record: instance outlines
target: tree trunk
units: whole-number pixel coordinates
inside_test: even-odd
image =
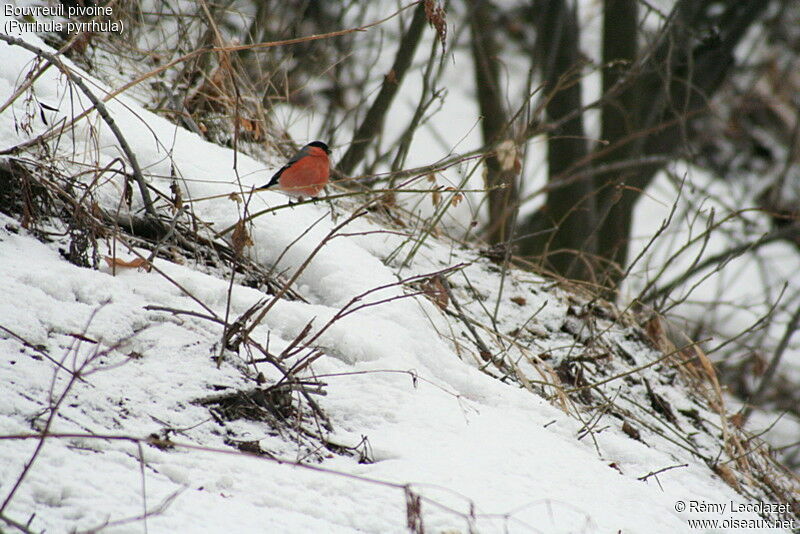
[[[640,101],[641,111],[632,113],[637,120],[631,133],[648,133],[627,141],[616,138],[618,147],[608,153],[613,159],[636,158],[660,155],[680,157],[689,142],[692,121],[708,110],[709,101],[735,63],[734,50],[752,23],[757,20],[769,3],[761,0],[730,0],[724,12],[714,21],[707,16],[713,0],[681,0],[675,7],[673,19],[656,50],[631,82],[632,89],[622,93],[623,103],[627,94]],[[637,200],[662,166],[658,165],[644,165],[633,172],[602,176],[600,239],[598,254],[624,269],[628,260],[629,242],[633,212]],[[609,268],[603,285],[615,289],[624,271]],[[694,41],[716,21],[721,33],[709,35],[701,42]],[[616,6],[614,17],[621,21],[623,8]],[[614,124],[606,125],[605,108],[603,128],[615,128]],[[609,163],[600,157],[597,163]],[[615,122],[612,114],[608,121]],[[629,100],[627,106],[635,106]]]
[[[482,133],[485,146],[494,148],[505,139],[511,140],[509,119],[503,103],[504,94],[499,84],[499,59],[492,13],[487,0],[471,0],[469,17],[472,34],[471,41],[478,101],[480,108]],[[485,185],[488,189],[489,213],[489,223],[487,229],[488,240],[492,245],[507,241],[512,234],[518,200],[516,177],[518,172],[513,161],[501,160],[496,152],[491,152],[485,157],[486,173]]]
[[[581,280],[594,280],[595,237],[593,231],[596,222],[594,189],[590,180],[578,180],[548,192],[546,204],[538,218],[529,220],[521,230],[520,246],[523,254],[541,256],[544,266],[566,277]],[[546,2],[540,20],[537,48],[542,61],[541,68],[547,96],[546,113],[549,122],[557,121],[581,107],[579,32],[575,7],[568,5],[567,0],[551,0]],[[559,181],[574,163],[586,157],[588,151],[581,113],[549,133],[547,157],[550,182]]]
[[[564,123],[557,132],[551,132],[548,147],[549,180],[552,185],[563,183],[549,193],[544,208],[522,224],[521,241],[523,254],[545,256],[547,265],[562,276],[591,281],[595,272],[603,276],[597,281],[614,290],[622,277],[628,258],[632,216],[636,201],[663,165],[652,162],[681,156],[693,133],[691,127],[693,119],[707,111],[709,101],[735,63],[733,52],[751,25],[758,20],[770,3],[762,0],[728,0],[722,3],[724,10],[715,15],[718,0],[679,0],[649,57],[637,59],[628,72],[609,70],[604,73],[604,92],[613,92],[602,108],[603,137],[611,142],[588,154],[580,115]],[[578,64],[578,32],[574,10],[568,7],[565,0],[545,1],[538,46],[544,58],[541,66],[548,93],[557,88],[559,79],[564,88],[556,91],[546,106],[548,121],[553,122],[581,107],[579,83],[564,83],[564,76]],[[608,0],[603,39],[605,61],[636,58],[636,0]],[[639,158],[644,161],[640,166],[571,181],[573,175],[591,176],[591,167]],[[719,27],[719,34],[708,34],[711,27]]]
[[[630,159],[634,150],[630,143],[625,144],[623,139],[635,131],[640,121],[638,106],[640,97],[629,82],[630,72],[634,65],[637,53],[637,0],[605,0],[602,42],[602,87],[603,95],[617,94],[607,98],[601,109],[602,139],[608,143],[609,151],[597,158],[596,164],[603,165]],[[603,231],[598,233],[598,254],[608,260],[604,265],[605,275],[600,278],[601,284],[613,286],[624,266],[630,230],[630,220],[620,217],[621,213],[613,208],[619,201],[629,206],[629,197],[637,198],[637,192],[624,188],[625,182],[636,174],[636,168],[621,172],[601,174],[595,177],[598,212]]]

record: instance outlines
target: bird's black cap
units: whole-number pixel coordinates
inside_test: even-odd
[[[328,154],[331,152],[327,144],[323,142],[319,141],[315,141],[310,143],[306,146],[310,146],[319,148],[323,150]]]

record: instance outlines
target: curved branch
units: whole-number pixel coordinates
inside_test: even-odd
[[[95,96],[79,76],[75,74],[69,69],[54,55],[21,39],[2,34],[0,34],[0,39],[11,45],[19,46],[45,59],[55,66],[62,72],[85,94],[114,135],[123,151],[128,158],[132,168],[135,181],[136,181],[142,197],[146,213],[152,218],[154,223],[159,220],[156,212],[140,167],[135,155],[102,101]]]

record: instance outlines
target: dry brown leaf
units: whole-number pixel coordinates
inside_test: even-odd
[[[151,266],[147,260],[143,258],[136,258],[130,261],[126,261],[116,257],[104,256],[104,259],[110,268],[121,269],[130,268],[143,269],[147,272],[151,271]]]
[[[728,426],[730,421],[726,415],[726,411],[722,388],[712,363],[706,354],[696,344],[691,347],[699,360],[705,373],[709,377],[714,389],[715,397],[708,399],[711,407],[719,414],[721,421],[721,427],[723,438],[723,442],[729,455],[734,458],[738,466],[746,473],[750,468],[749,462],[743,446],[741,442],[736,435],[731,432]],[[727,473],[719,472],[720,476],[733,487],[738,490],[738,483],[730,470],[726,467],[721,465],[718,467],[727,469]],[[729,481],[725,476],[732,477],[732,481]]]
[[[239,117],[237,122],[242,131],[246,133],[249,139],[255,141],[259,141],[263,139],[263,131],[259,121],[250,119],[243,117]]]
[[[453,192],[455,193],[452,198],[450,202],[452,207],[456,207],[463,199],[463,195],[460,193],[456,193],[457,189],[451,186],[444,188],[444,191],[449,192]]]
[[[720,476],[727,484],[736,490],[740,492],[740,486],[736,477],[734,473],[730,468],[722,464],[718,464],[713,467],[714,472]]]
[[[235,226],[231,239],[234,251],[237,255],[241,255],[245,247],[253,246],[254,244],[248,232],[244,221],[240,219]]]
[[[248,133],[253,133],[257,128],[255,122],[247,118],[239,116],[237,121],[240,128]]]
[[[170,186],[170,189],[172,193],[172,202],[175,209],[178,210],[182,209],[183,205],[182,193],[180,188],[177,182],[173,181]]]
[[[126,206],[130,209],[132,205],[133,193],[132,185],[132,181],[126,178],[123,183],[123,190],[122,194],[123,200]]]
[[[744,424],[744,418],[743,413],[739,412],[729,416],[729,420],[732,425],[739,429],[742,429]]]
[[[440,276],[438,275],[430,278],[423,283],[422,288],[423,293],[442,310],[446,309],[449,303],[449,298]]]
[[[724,408],[723,393],[716,373],[712,363],[705,353],[696,345],[692,345],[692,349],[700,362],[705,373],[708,377],[712,384],[715,392],[716,398],[711,400],[713,409],[722,416],[724,413]]]
[[[621,430],[627,435],[631,438],[641,442],[641,436],[639,431],[635,427],[631,425],[626,421],[624,421]]]
[[[527,304],[527,300],[524,297],[518,296],[514,297],[509,298],[511,301],[519,306],[523,306]]]
[[[396,207],[396,197],[394,192],[388,192],[380,197],[380,201],[384,208],[392,208]]]
[[[676,347],[668,337],[665,330],[663,320],[659,315],[652,315],[645,325],[646,332],[654,347],[666,354],[672,354],[676,353]]]
[[[425,0],[424,7],[426,17],[429,23],[436,31],[437,39],[441,42],[443,51],[445,50],[447,31],[447,25],[444,8],[434,0]]]
[[[441,200],[441,194],[438,190],[434,190],[431,196],[432,202],[434,206],[438,206]]]

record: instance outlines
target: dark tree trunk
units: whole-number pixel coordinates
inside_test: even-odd
[[[470,0],[470,23],[472,34],[471,40],[478,100],[480,108],[482,133],[485,146],[495,148],[500,141],[511,138],[509,120],[503,101],[504,93],[499,84],[499,60],[492,11],[487,0]],[[495,152],[490,152],[485,159],[489,207],[489,224],[487,229],[488,241],[492,244],[502,243],[511,237],[518,200],[516,177],[518,170],[506,161],[502,163]]]
[[[602,94],[608,96],[601,109],[602,139],[608,143],[609,151],[597,158],[596,163],[600,165],[609,164],[631,158],[633,151],[630,143],[624,144],[624,138],[635,131],[639,124],[639,97],[629,80],[629,74],[634,65],[637,53],[637,6],[638,0],[606,0],[604,14],[602,42],[602,59],[605,67],[602,73]],[[619,216],[620,212],[612,208],[626,196],[636,198],[637,192],[624,188],[624,184],[637,172],[633,170],[602,174],[595,177],[595,187],[597,191],[597,209],[603,231],[597,233],[598,253],[608,261],[604,265],[605,275],[601,277],[601,285],[613,285],[624,266],[630,230],[629,221]],[[628,197],[623,203],[628,204]]]
[[[623,103],[626,95],[639,100],[640,112],[635,112],[635,103],[627,100],[627,105],[634,108],[632,116],[637,119],[632,131],[634,140],[608,139],[618,147],[608,153],[614,160],[662,155],[678,158],[684,153],[692,135],[691,122],[708,110],[709,101],[734,65],[734,50],[752,23],[757,20],[769,3],[761,0],[730,0],[725,11],[714,20],[710,19],[708,13],[713,1],[682,0],[676,5],[671,24],[650,59],[643,63],[631,82],[631,89],[622,93]],[[633,211],[637,200],[661,167],[657,165],[644,165],[633,172],[602,176],[600,241],[599,254],[623,269],[628,261],[629,241]],[[621,279],[622,270],[610,269],[603,284],[614,289]],[[715,24],[721,29],[719,34],[708,34],[708,28]],[[604,134],[606,126],[604,113]]]
[[[720,13],[718,0],[679,0],[670,16],[670,20],[647,57],[636,57],[636,0],[608,0],[603,36],[603,61],[634,61],[630,66],[614,66],[604,71],[603,90],[610,95],[602,108],[602,135],[608,142],[589,154],[583,131],[580,113],[563,123],[558,131],[550,132],[548,147],[549,181],[553,187],[542,210],[521,225],[520,239],[523,254],[544,255],[547,265],[561,275],[575,279],[592,280],[595,274],[602,276],[597,281],[613,290],[618,285],[628,260],[632,215],[637,200],[663,165],[652,163],[682,156],[691,140],[693,120],[707,111],[710,99],[734,65],[734,51],[750,26],[758,20],[770,3],[762,0],[726,0]],[[574,10],[563,0],[544,1],[538,45],[539,52],[544,58],[540,62],[546,89],[555,92],[545,107],[551,124],[581,108],[579,84],[566,81],[571,70],[579,66],[578,31]],[[591,168],[642,159],[641,166],[624,166],[626,170],[592,175]],[[718,33],[710,33],[709,28],[719,28]]]
[[[521,230],[522,237],[520,244],[522,254],[542,256],[544,266],[566,277],[581,280],[592,280],[594,276],[595,237],[593,231],[596,222],[593,184],[588,180],[579,180],[549,191],[545,207],[537,219],[529,221]],[[579,32],[575,7],[564,0],[545,1],[539,25],[537,46],[547,97],[546,111],[548,122],[558,121],[581,107]],[[588,149],[581,114],[577,114],[554,131],[549,132],[547,159],[550,182],[560,181],[574,164],[586,157]]]

